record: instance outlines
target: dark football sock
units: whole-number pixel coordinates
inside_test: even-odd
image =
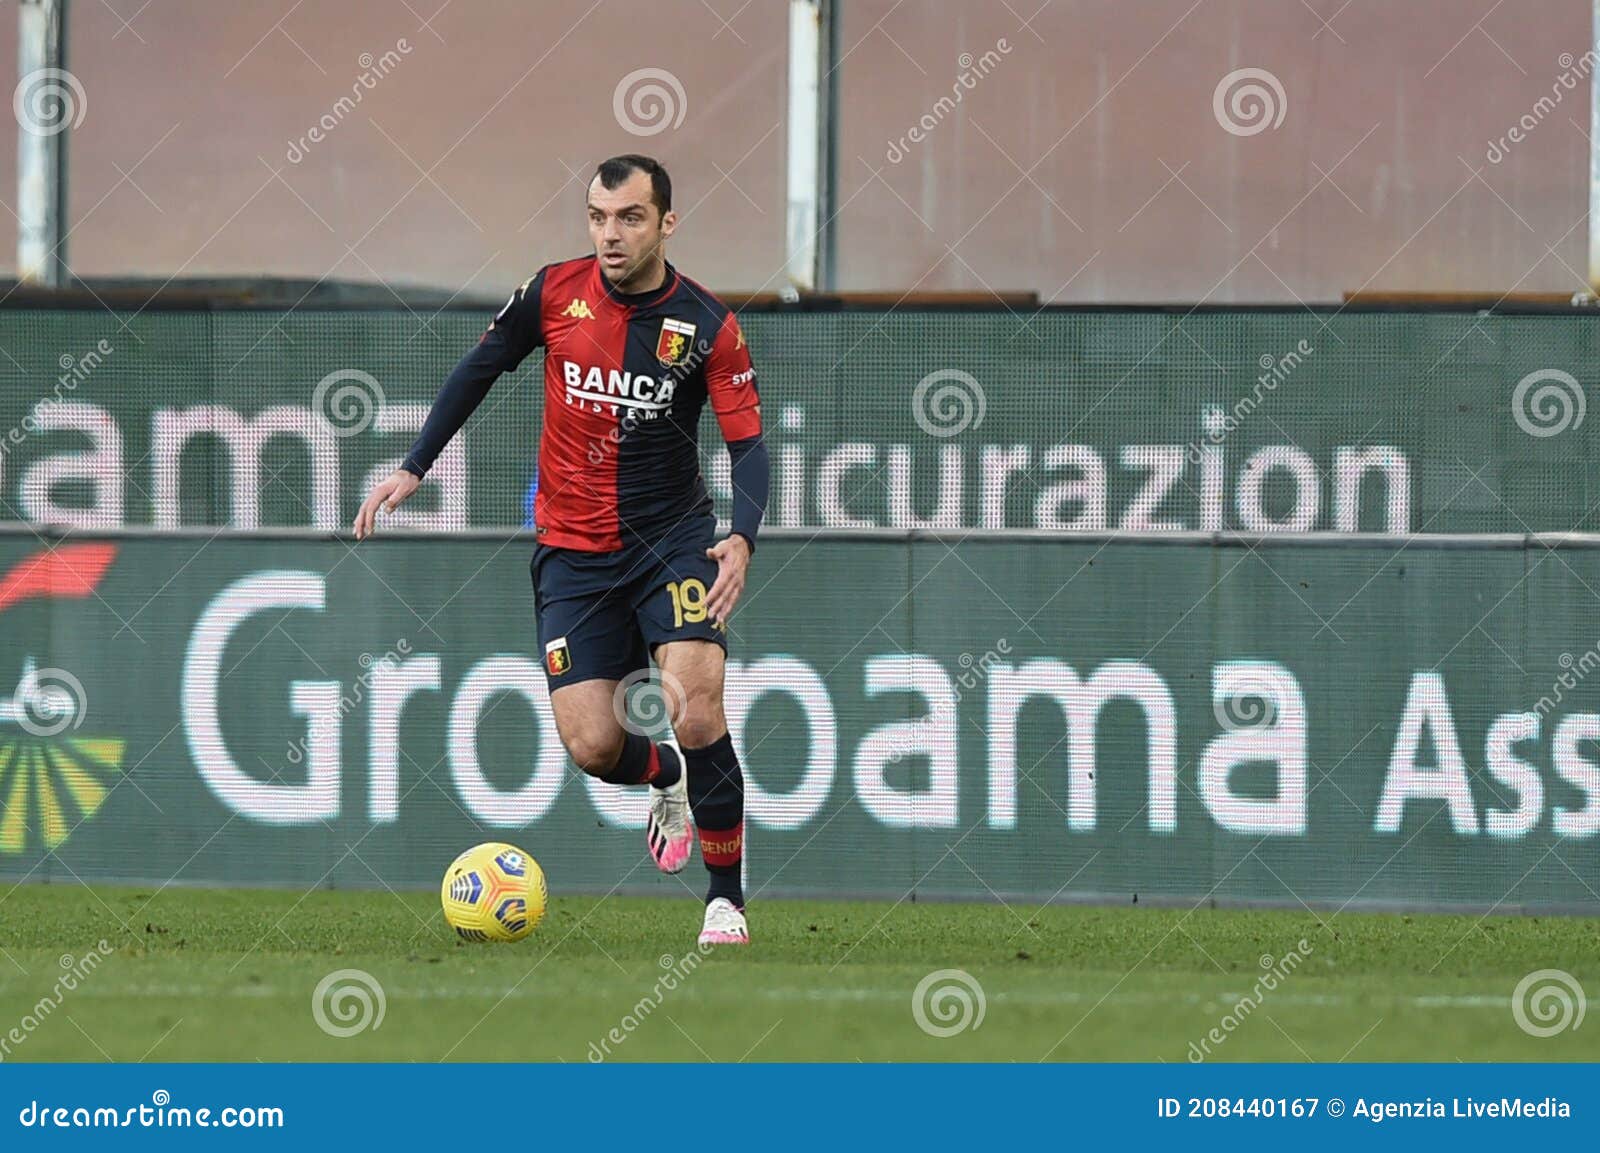
[[[658,765],[656,776],[644,778],[655,787],[665,789],[678,783],[682,776],[683,764],[673,746],[662,744],[652,746]]]
[[[741,908],[745,905],[741,878],[743,843],[744,793],[742,771],[729,734],[725,733],[719,740],[703,748],[684,750],[687,771],[690,804],[698,832],[702,859],[709,873],[708,902],[722,896]]]
[[[624,735],[623,749],[616,766],[608,772],[600,775],[600,779],[612,784],[633,785],[648,782],[663,788],[675,783],[681,774],[681,764],[669,748],[663,757],[658,746],[641,734],[627,730]]]

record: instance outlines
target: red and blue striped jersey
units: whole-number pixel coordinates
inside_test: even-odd
[[[715,296],[668,265],[663,286],[638,296],[616,293],[592,256],[548,265],[519,288],[449,378],[404,466],[421,477],[501,373],[515,370],[535,348],[545,348],[543,421],[534,518],[541,544],[600,553],[663,538],[679,524],[710,513],[711,502],[701,474],[697,440],[699,419],[709,401],[734,460],[734,530],[753,542],[766,501],[767,473],[755,372],[736,315]]]

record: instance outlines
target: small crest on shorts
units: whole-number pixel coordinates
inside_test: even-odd
[[[571,669],[571,659],[566,637],[562,636],[551,641],[546,646],[546,667],[550,676],[560,676]]]

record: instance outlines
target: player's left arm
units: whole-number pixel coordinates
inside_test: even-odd
[[[733,500],[732,533],[707,551],[718,564],[718,574],[705,604],[713,621],[725,623],[743,592],[748,567],[768,499],[770,484],[770,464],[762,432],[759,397],[751,358],[735,314],[729,312],[720,327],[707,359],[706,378],[708,395],[730,454]]]

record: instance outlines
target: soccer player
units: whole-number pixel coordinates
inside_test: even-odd
[[[660,870],[676,874],[691,856],[691,812],[709,877],[701,944],[746,944],[749,937],[742,890],[743,776],[725,721],[723,698],[726,620],[741,596],[770,485],[753,367],[737,319],[726,306],[667,262],[664,247],[677,225],[668,173],[650,157],[624,154],[601,163],[587,190],[587,217],[594,255],[547,265],[520,287],[446,380],[403,466],[371,490],[354,521],[358,541],[374,533],[377,514],[403,504],[497,379],[544,347],[544,411],[534,515],[537,541],[531,565],[538,630],[554,717],[565,748],[583,771],[608,782],[650,789],[647,847]],[[708,400],[730,451],[734,499],[731,535],[717,542],[713,509],[698,466],[697,423]],[[654,743],[625,725],[618,684],[648,666],[651,657],[662,671],[676,737]]]

